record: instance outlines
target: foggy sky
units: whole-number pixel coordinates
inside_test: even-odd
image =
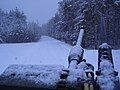
[[[47,22],[53,15],[54,17],[54,15],[58,8],[58,2],[61,0],[0,0],[0,8],[2,8],[4,10],[8,10],[15,9],[17,7],[22,11],[24,12],[28,19],[28,21],[38,21],[40,25]]]

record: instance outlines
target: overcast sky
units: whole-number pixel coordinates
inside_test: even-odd
[[[58,2],[61,0],[0,0],[0,8],[2,8],[4,10],[10,10],[15,8],[16,7],[17,7],[24,12],[27,17],[29,21],[38,21],[40,25],[47,22],[53,15],[54,17],[54,15],[58,8]]]

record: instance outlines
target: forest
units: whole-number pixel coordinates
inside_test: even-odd
[[[2,11],[4,10],[0,9],[0,43],[22,43],[31,42],[35,42],[39,40],[41,36],[41,28],[37,22],[28,22],[27,19],[26,14],[25,16],[24,12],[21,11],[17,8],[16,8],[13,10],[8,11],[10,12],[6,11]]]
[[[45,34],[59,40],[63,41],[72,45],[76,44],[80,28],[84,27],[85,31],[84,40],[82,46],[87,49],[97,49],[99,45],[105,42],[112,46],[115,49],[119,49],[120,47],[120,5],[119,0],[63,0],[59,2],[59,6],[58,10],[54,16],[54,17],[51,18],[47,24],[42,25],[42,30],[43,28],[46,32]]]

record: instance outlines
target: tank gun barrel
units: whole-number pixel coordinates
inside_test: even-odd
[[[84,29],[82,28],[81,27],[80,32],[78,37],[77,44],[75,45],[80,45],[81,46],[83,39],[84,33]]]
[[[75,69],[76,68],[78,63],[82,60],[84,51],[82,47],[81,46],[82,41],[83,39],[84,33],[84,29],[82,28],[81,30],[80,28],[80,32],[78,37],[77,44],[74,46],[72,48],[69,54],[68,60],[69,64],[69,68]]]

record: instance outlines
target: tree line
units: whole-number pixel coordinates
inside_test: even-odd
[[[52,37],[70,44],[73,45],[76,43],[79,33],[81,26],[83,26],[85,30],[85,33],[83,42],[82,46],[85,48],[90,49],[97,49],[99,45],[105,42],[109,44],[115,49],[116,49],[120,48],[120,1],[118,0],[63,0],[59,2],[59,6],[58,10],[55,15],[55,16],[51,18],[48,22],[48,23],[43,25],[42,28],[44,28],[46,32],[45,34],[46,34]]]
[[[0,43],[20,43],[31,42],[35,42],[39,40],[41,36],[41,28],[38,23],[34,22],[27,22],[27,18],[25,14],[17,8],[16,8],[13,10],[8,11],[10,12],[6,11],[2,11],[4,10],[0,9]]]

